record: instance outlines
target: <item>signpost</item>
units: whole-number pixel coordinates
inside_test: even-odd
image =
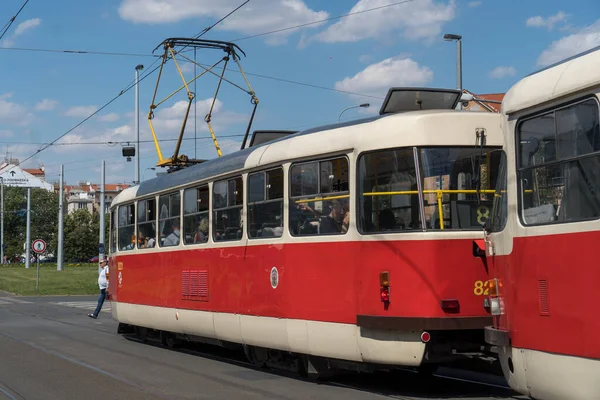
[[[39,266],[40,262],[39,255],[45,252],[46,248],[46,242],[41,239],[37,239],[32,242],[32,248],[35,253],[37,253],[37,260],[36,281],[36,291],[39,291]]]

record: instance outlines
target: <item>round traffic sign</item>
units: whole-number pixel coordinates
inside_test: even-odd
[[[39,253],[43,253],[46,249],[46,244],[44,240],[40,239],[37,239],[32,242],[32,248],[34,252]]]

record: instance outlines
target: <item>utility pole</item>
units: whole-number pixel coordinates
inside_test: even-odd
[[[136,65],[135,72],[135,109],[135,120],[136,142],[137,142],[136,147],[137,154],[136,155],[135,176],[134,183],[139,185],[140,179],[140,146],[139,123],[139,71],[143,69],[143,65]]]
[[[62,271],[63,267],[63,250],[64,228],[64,215],[63,210],[64,186],[64,165],[61,164],[60,169],[59,197],[59,205],[58,228],[58,240],[57,263],[57,271]]]
[[[105,160],[102,160],[101,167],[101,188],[100,215],[100,221],[99,244],[99,261],[105,260],[105,245],[104,241],[105,231]],[[100,266],[99,271],[100,273]]]
[[[30,255],[31,248],[30,250],[31,240],[30,236],[31,212],[31,187],[27,187],[27,199],[26,222],[26,268],[28,269],[30,266]]]

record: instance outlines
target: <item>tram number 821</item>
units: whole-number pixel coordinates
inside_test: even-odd
[[[487,296],[489,292],[489,285],[488,281],[483,281],[479,280],[474,282],[474,294],[477,296],[483,296],[481,295]]]

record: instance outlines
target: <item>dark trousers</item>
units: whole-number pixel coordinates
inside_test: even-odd
[[[96,318],[97,317],[103,305],[106,295],[106,289],[101,289],[99,298],[98,299],[98,304],[96,309],[93,314]]]

